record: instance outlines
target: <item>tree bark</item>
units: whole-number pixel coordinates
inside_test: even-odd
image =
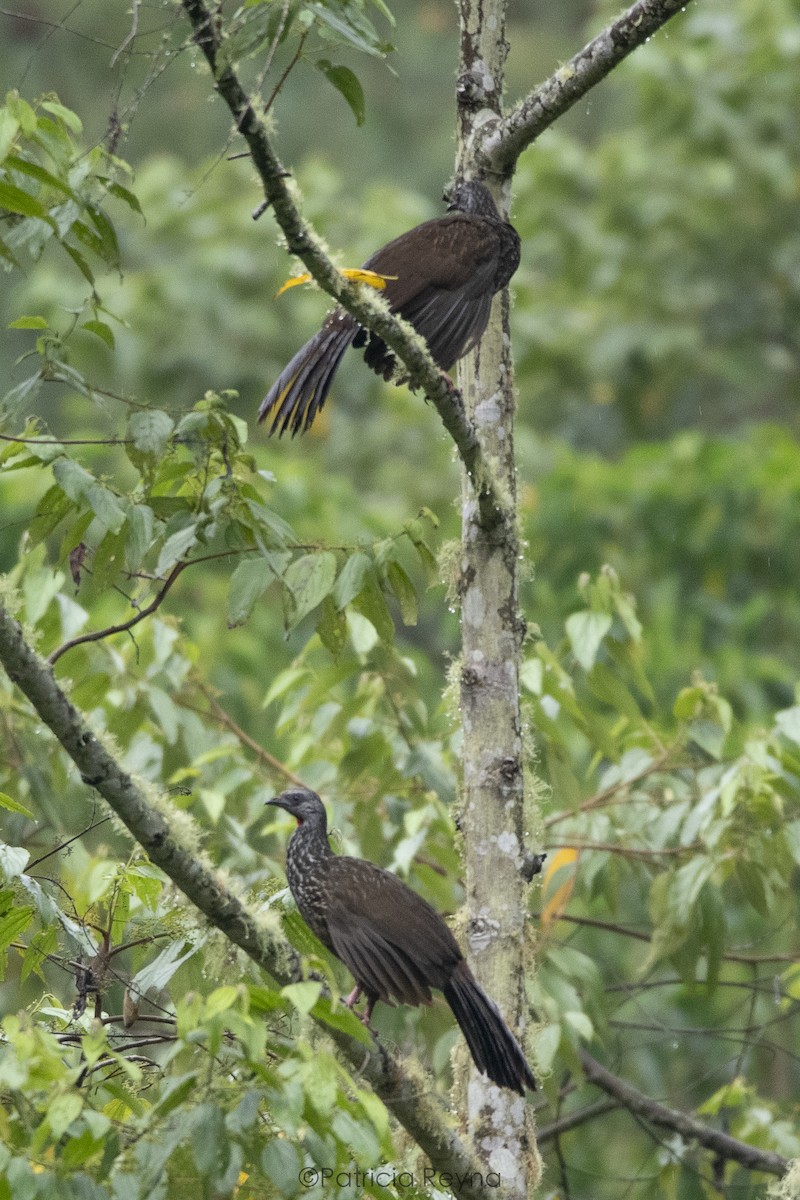
[[[468,952],[474,972],[500,1006],[509,1025],[524,1039],[526,953],[524,946],[525,883],[520,870],[524,851],[524,781],[522,724],[519,700],[519,667],[526,626],[519,609],[519,546],[517,538],[513,371],[510,354],[508,293],[495,298],[490,324],[478,351],[458,364],[458,382],[501,502],[498,520],[485,521],[468,475],[462,472],[462,542],[460,580],[462,650],[460,697],[463,732],[462,828],[464,833]],[[505,56],[505,0],[461,0],[461,57],[457,88],[459,137],[457,176],[477,174],[475,148],[481,125],[501,114]],[[468,1083],[467,1108],[470,1136],[489,1169],[499,1171],[512,1196],[526,1197],[533,1191],[542,1172],[526,1101],[501,1091],[473,1070]],[[497,185],[494,190],[501,208],[508,203]]]

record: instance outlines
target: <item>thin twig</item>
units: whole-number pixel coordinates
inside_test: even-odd
[[[629,925],[620,925],[613,921],[601,921],[594,917],[576,917],[569,913],[562,913],[558,919],[573,925],[585,925],[590,929],[603,929],[608,933],[617,933],[624,937],[634,938],[640,942],[648,942],[652,940],[650,934],[641,929],[634,929]],[[784,954],[748,954],[741,950],[729,950],[723,957],[723,962],[753,963],[766,965],[770,963],[800,963],[800,950]],[[531,916],[538,921],[541,916],[541,912],[532,912]]]
[[[279,760],[272,755],[244,730],[237,723],[222,706],[207,687],[200,685],[200,689],[209,705],[209,711],[203,713],[200,709],[193,708],[192,710],[210,717],[223,727],[232,732],[239,741],[256,755],[267,767],[283,776],[296,785],[301,787],[305,786],[304,781]],[[193,707],[183,703],[179,698],[178,703],[185,707]]]
[[[101,630],[79,635],[63,644],[51,653],[47,660],[52,667],[61,656],[69,650],[79,645],[102,640],[121,632],[126,632],[157,610],[184,569],[198,564],[255,552],[257,548],[243,548],[215,552],[179,562],[173,567],[153,601],[127,621],[107,627]]]
[[[604,806],[620,792],[633,787],[649,776],[661,770],[669,759],[672,749],[667,748],[646,766],[629,778],[621,779],[597,792],[575,808],[557,813],[547,818],[544,823],[547,829],[579,813],[584,813]]]
[[[299,41],[297,49],[293,57],[277,82],[264,107],[264,114],[266,114],[270,109],[280,91],[288,76],[301,57],[303,46],[308,35],[307,29],[302,35]]]
[[[37,859],[28,864],[26,868],[26,873],[28,873],[40,864],[52,856],[60,852],[74,842],[104,823],[110,820],[110,816],[105,816],[89,825],[80,832],[71,837]]]
[[[540,1147],[548,1141],[554,1139],[580,1125],[594,1119],[618,1108],[618,1102],[611,1100],[601,1100],[576,1110],[546,1125],[537,1127],[537,1143]]]
[[[131,28],[123,41],[112,56],[109,66],[113,68],[122,54],[126,51],[127,47],[134,42],[138,32],[139,14],[139,0],[132,0],[131,13]]]
[[[678,856],[704,849],[699,843],[684,846],[659,849],[651,849],[626,847],[613,843],[577,840],[570,840],[563,842],[548,843],[546,847],[548,851],[556,849],[574,849],[580,851],[599,851],[617,854],[626,857],[657,858],[667,856]]]
[[[187,566],[191,565],[192,560],[181,560],[172,568],[163,585],[152,602],[145,608],[141,610],[127,621],[99,630],[77,636],[69,640],[52,652],[47,661],[52,666],[60,659],[63,654],[79,645],[102,640],[117,633],[126,632],[157,610],[173,585]]]

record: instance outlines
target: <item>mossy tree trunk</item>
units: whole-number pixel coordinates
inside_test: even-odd
[[[463,477],[460,588],[462,643],[460,694],[464,738],[462,826],[464,832],[468,951],[475,973],[500,1006],[509,1024],[524,1040],[525,1002],[525,882],[521,870],[524,848],[524,798],[523,736],[519,697],[519,670],[526,625],[518,606],[520,550],[517,533],[513,370],[510,351],[508,293],[495,298],[490,325],[478,352],[460,363],[458,381],[502,506],[491,521],[484,519],[468,476]],[[458,175],[476,174],[475,144],[485,117],[501,114],[505,56],[505,0],[461,0],[461,59],[457,92],[459,129]],[[473,1072],[469,1081],[467,1102],[470,1133],[488,1169],[498,1171],[509,1196],[529,1196],[541,1174],[527,1103]],[[486,178],[501,208],[509,204],[507,180]]]

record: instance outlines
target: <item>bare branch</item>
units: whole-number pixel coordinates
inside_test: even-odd
[[[269,769],[281,775],[298,786],[303,786],[303,781],[283,763],[265,749],[243,729],[240,727],[214,696],[210,688],[201,684],[200,689],[209,704],[209,710],[203,710],[178,699],[180,705],[213,720],[222,727],[227,729]]]
[[[661,770],[669,760],[670,754],[670,749],[665,749],[654,759],[638,772],[627,778],[619,780],[594,794],[575,808],[561,811],[550,816],[544,822],[546,828],[550,828],[554,825],[573,816],[578,813],[582,813],[606,806],[615,799],[619,793],[633,788],[649,776]]]
[[[51,667],[37,656],[25,640],[19,625],[0,605],[0,662],[75,764],[87,786],[95,788],[150,857],[207,919],[283,987],[298,977],[300,964],[295,950],[285,939],[253,914],[225,884],[179,842],[163,815],[148,803],[139,786],[88,727],[80,713],[56,683]],[[320,1021],[321,1026],[427,1156],[435,1169],[450,1173],[455,1181],[454,1192],[462,1200],[485,1200],[480,1163],[470,1145],[457,1134],[444,1107],[421,1071],[389,1053],[376,1037],[373,1049]]]
[[[52,652],[48,659],[51,666],[55,664],[64,653],[79,645],[104,639],[117,633],[128,631],[155,611],[161,604],[171,588],[185,568],[191,564],[191,560],[182,560],[173,567],[161,588],[151,603],[125,622],[77,636],[69,640]]]
[[[486,124],[482,127],[480,144],[476,149],[476,157],[485,163],[487,171],[504,177],[510,174],[520,154],[542,133],[608,74],[634,50],[643,44],[672,17],[685,8],[689,0],[639,0],[620,17],[605,29],[570,60],[520,102],[506,117]]]
[[[785,1175],[790,1162],[778,1153],[761,1149],[743,1142],[694,1118],[688,1114],[670,1108],[649,1097],[605,1068],[584,1049],[580,1049],[579,1054],[586,1079],[600,1088],[633,1114],[653,1124],[668,1128],[688,1141],[695,1141],[724,1159],[735,1161],[751,1170],[757,1170],[779,1176]]]
[[[540,1147],[548,1141],[556,1139],[563,1134],[580,1125],[615,1110],[619,1107],[616,1101],[600,1100],[593,1104],[582,1107],[548,1124],[537,1128],[537,1143]]]

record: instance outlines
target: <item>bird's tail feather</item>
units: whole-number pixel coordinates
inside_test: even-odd
[[[499,1086],[524,1094],[526,1088],[535,1090],[536,1082],[521,1047],[503,1019],[498,1008],[480,987],[465,962],[460,962],[443,991],[445,996],[464,1035],[477,1068]]]
[[[333,320],[325,323],[320,331],[299,350],[285,368],[261,404],[258,414],[259,423],[263,421],[275,410],[275,414],[270,429],[270,435],[278,430],[280,435],[290,428],[293,436],[308,429],[327,398],[333,378],[345,351],[354,338],[358,327],[343,313]]]

